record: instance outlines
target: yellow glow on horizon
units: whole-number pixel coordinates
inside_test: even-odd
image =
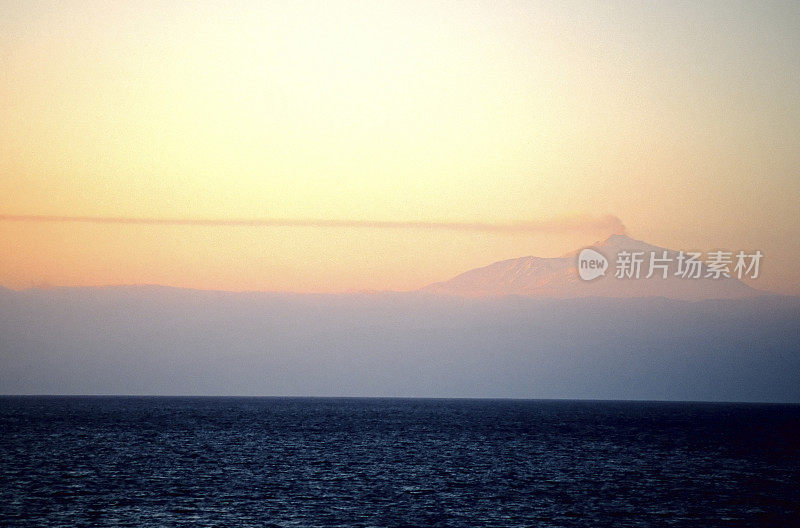
[[[239,218],[323,218],[361,220],[507,222],[556,218],[577,213],[618,215],[641,238],[676,247],[761,248],[781,264],[770,283],[792,291],[800,287],[800,273],[788,264],[800,254],[796,211],[800,102],[793,77],[798,71],[797,14],[750,6],[642,6],[584,3],[553,5],[518,2],[209,2],[201,3],[95,1],[78,3],[6,2],[0,9],[3,78],[0,83],[0,214]],[[533,254],[552,256],[603,234],[533,237],[311,230],[128,228],[0,224],[0,249],[9,256],[0,266],[0,284],[146,282],[239,289],[341,290],[351,288],[409,288],[500,258]],[[322,277],[307,263],[331,260]]]

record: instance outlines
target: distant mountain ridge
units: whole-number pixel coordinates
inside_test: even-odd
[[[558,298],[605,297],[625,298],[632,297],[663,297],[680,300],[733,299],[758,296],[768,294],[751,287],[734,277],[706,278],[707,267],[703,266],[700,278],[687,278],[675,276],[673,267],[665,279],[658,272],[649,279],[645,278],[649,270],[651,251],[659,257],[666,251],[674,266],[678,251],[656,246],[622,235],[612,235],[605,240],[597,242],[590,246],[608,259],[608,268],[604,276],[586,282],[579,277],[577,266],[578,249],[561,257],[549,258],[530,256],[496,262],[487,266],[470,270],[447,281],[434,283],[424,287],[419,291],[436,294],[467,296],[490,296],[519,295]],[[615,273],[615,264],[618,254],[622,251],[643,253],[640,278],[616,278]]]
[[[417,290],[401,292],[372,290],[337,293],[311,293],[268,291],[252,291],[196,290],[192,288],[158,285],[113,285],[88,287],[69,287],[65,286],[27,289],[30,294],[51,292],[56,296],[70,291],[83,292],[88,295],[105,290],[112,291],[128,290],[147,291],[197,292],[201,296],[236,295],[267,295],[285,297],[299,297],[308,299],[335,296],[343,297],[371,295],[448,295],[464,297],[494,297],[512,295],[541,298],[567,299],[588,297],[611,298],[633,298],[662,297],[675,300],[692,301],[726,299],[739,299],[762,296],[775,296],[779,294],[753,288],[734,277],[706,278],[707,265],[703,264],[700,278],[682,278],[674,275],[678,251],[656,246],[624,235],[616,234],[586,247],[596,250],[608,260],[608,267],[604,276],[589,281],[581,280],[577,267],[578,255],[583,248],[568,253],[560,257],[546,257],[528,256],[500,261],[464,272],[446,281],[432,283]],[[616,278],[615,262],[621,251],[643,253],[640,278]],[[665,252],[673,262],[668,277],[662,278],[659,272],[647,279],[651,251],[659,257]],[[18,291],[0,286],[0,295],[9,295]]]

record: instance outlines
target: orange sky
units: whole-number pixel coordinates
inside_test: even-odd
[[[254,218],[344,220],[360,222],[553,223],[612,214],[622,219],[632,236],[675,249],[760,250],[766,255],[757,287],[800,295],[800,214],[796,205],[800,192],[800,13],[797,3],[706,3],[695,5],[566,2],[553,5],[523,2],[212,2],[185,6],[172,2],[9,2],[0,5],[0,63],[0,215],[31,215],[230,219]],[[591,221],[568,230],[508,231],[288,226],[189,226],[0,221],[0,284],[7,286],[154,283],[204,288],[321,291],[415,288],[500,259],[527,255],[556,256],[608,235],[610,229]]]

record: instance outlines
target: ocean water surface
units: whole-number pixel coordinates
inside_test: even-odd
[[[800,405],[573,401],[277,398],[65,397],[1,397],[0,402],[0,526],[115,526],[401,527],[712,526],[797,526],[800,521]]]

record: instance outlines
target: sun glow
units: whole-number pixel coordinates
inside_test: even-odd
[[[756,38],[733,19],[715,20],[715,12],[669,10],[670,20],[697,19],[700,29],[677,22],[663,29],[663,13],[585,4],[579,10],[523,3],[441,2],[215,2],[182,4],[158,2],[6,3],[0,9],[3,79],[0,86],[0,193],[7,197],[0,214],[180,218],[314,218],[364,221],[500,223],[538,221],[580,214],[617,214],[641,236],[666,245],[753,247],[765,239],[756,226],[776,225],[779,234],[765,242],[777,248],[798,223],[789,224],[799,187],[792,175],[798,161],[778,147],[797,143],[797,97],[776,72],[791,71],[798,49],[786,50],[778,37],[792,32],[757,12],[749,16],[755,26],[772,28],[759,53],[737,54],[743,43]],[[70,284],[164,280],[176,285],[306,289],[291,270],[336,254],[357,254],[373,264],[356,265],[354,256],[339,261],[318,282],[329,287],[410,287],[498,258],[530,254],[555,255],[608,233],[582,233],[559,237],[441,233],[391,234],[377,232],[241,229],[162,228],[157,235],[148,228],[24,226],[0,224],[0,247],[11,256],[0,265],[0,283],[17,286],[44,281]],[[152,247],[150,270],[185,260],[179,273],[142,272],[130,259]],[[232,268],[230,281],[208,280],[222,261]],[[384,264],[408,258],[419,272],[412,273]],[[722,219],[734,216],[752,228],[731,227]],[[104,256],[116,251],[128,259],[116,263]],[[205,243],[218,255],[205,264]],[[754,79],[741,76],[757,66],[762,75]],[[755,170],[764,181],[752,190]],[[170,253],[186,245],[185,258]],[[769,166],[758,165],[770,151]]]

